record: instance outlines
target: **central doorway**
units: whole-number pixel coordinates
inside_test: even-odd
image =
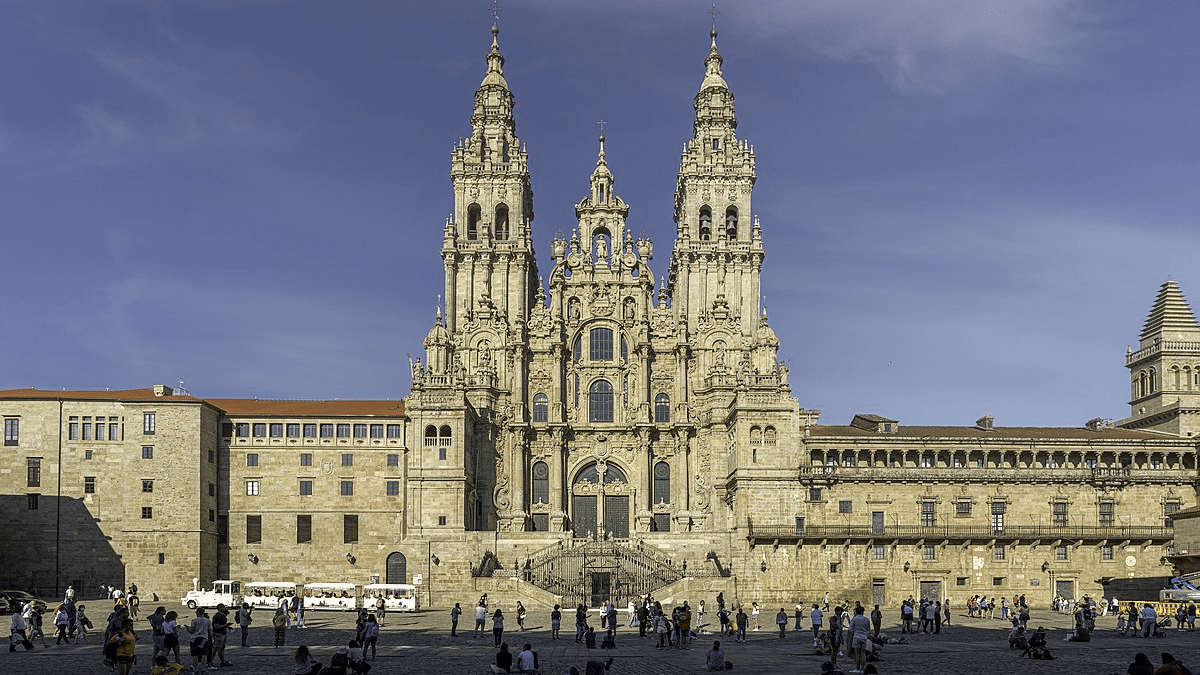
[[[630,487],[623,470],[604,461],[598,461],[584,467],[578,471],[572,483],[572,531],[576,537],[603,539],[628,539],[630,530]]]

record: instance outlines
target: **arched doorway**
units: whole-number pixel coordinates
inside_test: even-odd
[[[579,469],[572,483],[572,516],[573,532],[576,537],[586,537],[593,534],[599,539],[610,537],[626,540],[629,536],[630,508],[630,486],[622,470],[602,460]]]
[[[387,557],[386,564],[386,576],[385,583],[390,584],[403,584],[408,583],[407,574],[407,566],[406,559],[403,553],[399,552],[393,552]]]

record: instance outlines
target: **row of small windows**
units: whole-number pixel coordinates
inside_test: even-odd
[[[1200,387],[1200,366],[1172,366],[1167,376],[1169,378],[1167,382],[1176,390],[1189,390]],[[1159,390],[1158,373],[1154,367],[1139,371],[1134,375],[1132,385],[1132,395],[1135,399],[1150,395]]]
[[[1191,469],[1195,464],[1195,456],[1189,453],[1144,453],[1048,452],[987,452],[895,450],[813,450],[809,457],[813,465],[856,467],[925,468],[1074,468],[1099,469],[1122,468],[1153,469],[1180,468]]]
[[[699,232],[701,240],[711,240],[712,236],[712,211],[710,207],[706,205],[701,207],[699,215]],[[725,227],[723,232],[724,236],[731,240],[737,238],[738,224],[738,209],[732,205],[726,208],[725,217]]]
[[[550,500],[549,465],[540,461],[534,463],[531,469],[531,499],[533,504],[547,504]],[[670,476],[670,465],[666,462],[656,462],[653,468],[652,479],[652,500],[654,504],[667,504],[671,502]],[[585,482],[599,482],[599,475],[594,464],[579,471],[573,483]],[[615,466],[609,465],[604,478],[606,482],[625,482],[625,477]]]
[[[340,479],[338,487],[338,496],[355,496],[354,479]],[[298,479],[298,496],[314,496],[314,479]],[[384,481],[384,496],[400,496],[400,479],[389,479]],[[245,480],[245,496],[259,496],[261,483],[259,479]]]
[[[328,423],[234,423],[222,423],[222,436],[228,438],[235,435],[240,438],[254,437],[287,438],[305,437],[312,438],[402,438],[402,425],[398,424]]]
[[[255,467],[260,466],[260,454],[255,452],[246,453],[246,466],[251,467]],[[354,457],[353,453],[342,453],[340,456],[340,465],[344,467],[350,467],[354,466]],[[299,453],[299,466],[313,466],[313,453]],[[388,467],[399,467],[399,453],[390,453],[386,455],[386,463]]]
[[[426,425],[424,432],[424,446],[452,446],[452,430],[450,426],[444,425],[439,428],[433,425]]]
[[[493,233],[495,240],[509,240],[509,208],[503,203],[495,207],[495,218],[493,224]],[[467,240],[478,240],[480,235],[480,230],[484,228],[481,222],[482,218],[482,210],[479,204],[473,203],[468,206],[467,219]]]
[[[82,440],[87,441],[121,441],[121,426],[119,417],[112,416],[108,417],[100,416],[82,416],[69,416],[68,421],[68,439],[74,441]]]
[[[1051,503],[1050,524],[1055,527],[1066,527],[1070,525],[1069,513],[1070,503],[1064,500],[1058,500]],[[1097,504],[1097,524],[1101,527],[1113,527],[1117,525],[1114,501],[1105,499]],[[1001,531],[1005,526],[1005,516],[1007,512],[1008,502],[1003,500],[994,500],[988,503],[991,528]],[[937,502],[933,500],[923,500],[919,507],[919,521],[921,527],[938,527],[937,510]],[[1181,502],[1177,499],[1168,499],[1163,501],[1163,527],[1174,527],[1171,515],[1180,510]],[[966,517],[972,514],[973,502],[968,498],[960,498],[953,501],[955,517]],[[853,514],[853,500],[838,500],[838,510],[840,514]],[[809,502],[823,502],[823,488],[814,487],[809,489]],[[884,512],[872,512],[873,520],[879,527],[883,526]],[[802,523],[802,519],[798,519],[797,523]]]
[[[263,534],[262,515],[246,515],[246,544],[261,544]],[[312,514],[297,514],[296,519],[296,543],[309,543],[313,541]],[[343,544],[350,544],[359,543],[359,516],[355,514],[343,514]]]

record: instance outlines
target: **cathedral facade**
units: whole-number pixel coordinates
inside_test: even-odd
[[[57,593],[68,584],[133,582],[166,596],[218,578],[276,581],[421,582],[426,606],[468,601],[482,592],[543,604],[716,595],[769,606],[815,598],[827,592],[886,606],[914,594],[951,599],[1022,594],[1043,605],[1054,595],[1151,593],[1170,574],[1173,512],[1195,506],[1200,398],[1200,327],[1174,281],[1164,284],[1126,365],[1131,371],[1131,417],[1061,428],[1004,427],[988,416],[960,427],[929,427],[864,412],[845,425],[826,425],[798,403],[760,296],[765,229],[753,212],[755,153],[742,137],[713,31],[674,194],[675,236],[662,278],[651,271],[655,242],[631,235],[601,134],[587,194],[577,203],[575,229],[551,241],[546,267],[539,267],[533,243],[534,211],[527,150],[519,137],[495,27],[470,119],[472,133],[451,152],[453,215],[442,227],[443,303],[412,367],[412,390],[403,402],[204,400],[164,387],[123,392],[0,391],[8,469],[0,475],[0,507],[16,526],[15,542],[54,554],[20,559],[15,545],[6,554],[7,583]]]

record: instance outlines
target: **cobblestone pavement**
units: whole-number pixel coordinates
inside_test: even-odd
[[[1081,672],[1090,675],[1124,673],[1136,652],[1145,651],[1157,667],[1164,650],[1194,668],[1200,665],[1200,634],[1167,629],[1165,639],[1142,639],[1116,634],[1114,617],[1100,617],[1092,643],[1065,643],[1070,617],[1035,610],[1030,626],[1045,625],[1051,634],[1049,646],[1057,661],[1023,661],[1007,645],[1007,622],[955,617],[940,635],[911,635],[909,645],[889,645],[876,665],[883,674],[918,675],[1011,673],[1015,668],[1027,673]],[[388,614],[372,675],[415,674],[485,675],[494,658],[493,636],[472,636],[472,617],[464,615],[459,638],[449,636],[448,610],[439,609],[407,614]],[[705,633],[690,650],[656,650],[652,638],[638,639],[636,629],[620,628],[615,650],[588,650],[574,643],[573,631],[563,630],[560,640],[550,640],[548,615],[539,622],[531,612],[526,632],[507,632],[504,637],[514,654],[528,641],[539,653],[544,675],[563,675],[573,665],[583,672],[587,661],[614,658],[611,675],[668,675],[704,672],[704,655],[715,636]],[[308,644],[318,660],[326,664],[337,647],[353,637],[353,616],[347,613],[308,613],[308,628],[288,631],[286,648],[272,648],[273,630],[259,625],[250,628],[250,648],[239,647],[237,629],[231,630],[227,657],[234,667],[220,670],[227,673],[293,673],[291,655],[297,645]],[[738,644],[730,637],[721,641],[736,671],[765,674],[817,674],[826,657],[811,654],[811,631],[789,631],[786,640],[765,625],[761,631],[750,633],[748,643]],[[50,638],[49,647],[6,654],[0,662],[0,672],[17,675],[106,674],[98,643],[55,646]],[[143,620],[137,623],[139,660],[134,673],[149,672],[149,625]],[[884,632],[899,635],[898,628],[885,620]],[[853,667],[852,660],[842,657],[839,664],[846,672]],[[266,611],[258,614],[258,621],[266,624]],[[192,615],[184,608],[174,608],[184,616]]]

